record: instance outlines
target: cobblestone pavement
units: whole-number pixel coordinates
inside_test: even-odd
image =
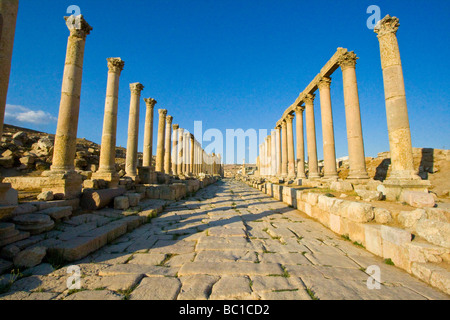
[[[319,299],[449,299],[447,295],[418,280],[396,267],[387,265],[379,258],[335,234],[302,213],[240,182],[226,179],[199,191],[194,197],[171,204],[161,215],[82,260],[73,263],[81,268],[81,290],[67,290],[68,266],[48,273],[50,265],[44,264],[34,268],[32,275],[16,281],[7,293],[2,295],[0,299],[166,299],[281,299],[285,300],[300,299],[304,300]],[[379,266],[381,273],[381,289],[368,289],[366,268],[373,265]]]

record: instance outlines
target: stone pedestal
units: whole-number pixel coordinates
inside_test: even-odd
[[[143,166],[137,168],[139,180],[141,184],[153,184],[157,183],[157,173],[155,172],[153,167],[143,167]]]
[[[11,188],[11,184],[9,183],[4,183],[0,182],[0,221],[3,220],[8,219],[18,204],[18,194],[17,190]]]
[[[56,199],[75,199],[81,195],[82,185],[82,176],[75,171],[63,173],[59,173],[50,171],[43,172],[43,174],[46,178],[43,184],[42,192],[52,191]]]

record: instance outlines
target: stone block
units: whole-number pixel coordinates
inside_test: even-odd
[[[443,222],[427,219],[421,219],[416,224],[416,231],[418,235],[424,238],[431,243],[447,248],[450,248],[450,223]]]
[[[140,194],[138,193],[127,193],[126,195],[128,198],[129,203],[129,207],[133,207],[138,206],[139,202],[141,198]]]
[[[47,192],[42,192],[37,196],[37,200],[42,201],[51,201],[55,198],[54,197],[53,191],[45,191]]]
[[[424,192],[408,191],[404,191],[401,195],[401,200],[405,202],[414,207],[420,207],[418,208],[427,207],[434,207],[435,205],[435,200],[432,194]]]
[[[129,204],[129,200],[127,196],[119,196],[114,198],[114,209],[123,210],[124,210],[128,209],[130,205]]]
[[[427,217],[425,210],[421,209],[415,209],[417,210],[409,211],[401,211],[397,217],[397,219],[400,223],[400,224],[406,228],[410,228],[415,229],[415,227],[418,221]]]
[[[368,251],[378,256],[382,257],[383,255],[382,237],[381,232],[381,226],[379,225],[366,224],[364,225],[365,233],[365,246]]]
[[[20,252],[14,257],[13,261],[15,266],[25,268],[30,268],[36,266],[41,263],[46,254],[47,248],[43,247],[31,247],[33,248],[26,249]]]
[[[344,192],[353,191],[353,184],[347,181],[335,181],[330,184],[330,189],[337,191]]]
[[[402,245],[410,243],[412,237],[410,232],[402,229],[388,226],[384,225],[381,226],[381,231],[383,242],[387,241],[394,244],[398,245]]]
[[[392,216],[389,210],[384,208],[375,207],[373,210],[374,212],[374,217],[376,222],[382,224],[386,224],[392,221]]]
[[[364,223],[369,222],[374,219],[374,214],[373,207],[367,204],[356,202],[351,202],[347,209],[347,213],[345,216],[351,221]]]

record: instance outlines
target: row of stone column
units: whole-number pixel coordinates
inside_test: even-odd
[[[294,178],[305,178],[305,158],[303,116],[303,111],[305,113],[308,165],[308,179],[316,179],[320,177],[318,165],[314,110],[315,92],[308,92],[295,109],[293,114],[288,114],[277,126],[261,145],[258,159],[260,175]],[[403,76],[396,34],[399,24],[397,18],[388,16],[380,21],[374,30],[378,35],[383,73],[392,168],[391,179],[415,180],[419,177],[414,172],[412,156],[412,148],[406,103]],[[340,56],[337,62],[342,71],[350,172],[347,179],[368,179],[366,168],[357,81],[355,67],[357,58],[354,52],[346,52]],[[334,179],[338,177],[337,170],[333,121],[330,88],[332,79],[328,76],[323,76],[316,86],[319,90],[322,126],[324,162],[323,177]],[[296,120],[297,159],[294,158],[293,125],[294,115]]]

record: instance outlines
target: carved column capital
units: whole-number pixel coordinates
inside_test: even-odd
[[[329,77],[322,77],[318,83],[318,87],[319,89],[328,88],[328,90],[331,86],[331,78]]]
[[[173,120],[173,116],[169,115],[166,117],[166,122],[169,127],[171,126]]]
[[[76,15],[70,15],[72,16],[64,17],[66,24],[70,32],[70,36],[85,39],[86,37],[93,29],[86,21],[82,15],[74,16]]]
[[[356,68],[355,67],[357,58],[358,59],[359,59],[353,51],[349,52],[347,52],[340,57],[338,59],[338,65],[343,69],[350,67]]]
[[[309,104],[313,104],[314,103],[315,95],[316,94],[307,94],[303,99],[303,100],[305,103],[305,105]]]
[[[109,72],[111,72],[120,74],[124,67],[125,62],[120,58],[107,58],[107,64]]]
[[[167,110],[165,109],[159,109],[158,112],[160,116],[166,116],[167,114]]]
[[[177,124],[173,124],[173,130],[175,131],[179,129],[179,125]]]
[[[138,95],[140,95],[141,91],[145,88],[144,87],[141,83],[134,83],[130,84],[130,89],[131,93]]]
[[[299,105],[295,107],[294,110],[296,113],[303,113],[303,112],[305,108],[305,106],[301,105]]]
[[[374,29],[374,32],[377,33],[378,37],[381,37],[387,34],[394,33],[395,35],[400,25],[399,23],[399,19],[396,17],[392,17],[388,15],[378,22]]]
[[[151,109],[155,108],[154,107],[157,103],[157,101],[155,99],[151,98],[144,98],[144,102],[146,103],[146,107]]]
[[[292,123],[293,120],[295,116],[292,114],[288,114],[286,117],[285,121],[288,123]]]

